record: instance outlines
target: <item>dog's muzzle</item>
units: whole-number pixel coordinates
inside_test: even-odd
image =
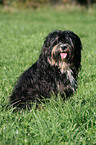
[[[54,54],[54,58],[58,58],[62,60],[69,59],[71,56],[71,48],[69,44],[58,44],[58,45],[54,47],[56,47],[55,50]]]
[[[60,46],[61,50],[60,55],[61,56],[61,60],[63,60],[67,58],[68,54],[65,50],[67,49],[67,45],[65,44],[61,44]]]

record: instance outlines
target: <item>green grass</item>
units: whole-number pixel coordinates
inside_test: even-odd
[[[14,145],[12,144],[21,145],[28,145],[32,144],[47,145],[45,144],[60,145],[95,145],[96,143],[96,13],[91,12],[86,10],[68,10],[52,8],[46,7],[45,9],[32,11],[32,10],[25,11],[7,12],[0,12],[0,145],[7,144]],[[82,69],[79,74],[78,84],[78,88],[75,94],[69,99],[64,102],[60,96],[56,99],[53,95],[49,102],[44,103],[42,109],[37,109],[36,111],[33,107],[29,112],[28,110],[24,111],[22,110],[19,112],[13,113],[12,109],[6,110],[6,107],[9,103],[9,96],[11,93],[14,85],[19,75],[38,59],[43,42],[46,35],[50,32],[57,29],[66,30],[72,30],[80,36],[83,45],[82,58]]]

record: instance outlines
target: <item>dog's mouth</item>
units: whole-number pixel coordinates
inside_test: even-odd
[[[62,60],[67,58],[67,53],[63,53],[65,52],[61,53],[60,54]]]
[[[67,59],[68,55],[68,53],[66,52],[58,52],[54,54],[53,53],[53,58],[56,60],[62,60],[62,61],[66,59]]]

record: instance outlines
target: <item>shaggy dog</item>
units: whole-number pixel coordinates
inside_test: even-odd
[[[70,31],[64,31],[58,30],[49,34],[45,39],[42,49],[41,53],[38,60],[20,76],[14,89],[10,97],[10,103],[14,106],[21,108],[26,108],[26,105],[29,109],[33,102],[37,102],[35,103],[38,104],[38,102],[42,101],[47,98],[51,98],[51,94],[55,94],[57,96],[59,93],[63,98],[67,98],[69,97],[76,91],[77,85],[77,80],[78,72],[80,68],[81,58],[81,53],[82,45],[79,37],[74,33]]]

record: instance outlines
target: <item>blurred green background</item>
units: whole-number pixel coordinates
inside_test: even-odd
[[[0,0],[0,4],[2,4],[4,6],[8,6],[23,7],[27,7],[36,8],[41,6],[42,5],[49,4],[53,5],[60,4],[64,5],[69,4],[79,4],[87,7],[88,8],[95,3],[96,3],[96,0]]]

